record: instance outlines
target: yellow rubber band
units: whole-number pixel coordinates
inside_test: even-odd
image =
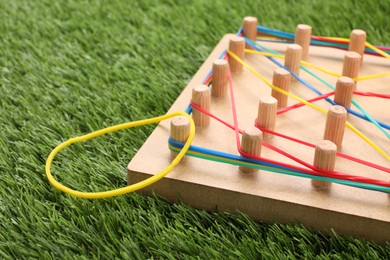
[[[184,112],[179,111],[161,116],[122,124],[106,128],[81,136],[69,139],[62,143],[52,150],[47,159],[45,167],[46,175],[51,185],[58,189],[75,197],[92,199],[101,198],[106,198],[120,195],[138,190],[146,187],[158,181],[168,174],[182,159],[188,150],[195,135],[195,126],[191,116]],[[100,192],[83,192],[72,189],[56,181],[52,175],[50,170],[53,159],[62,149],[72,144],[91,139],[98,136],[108,133],[139,126],[155,123],[171,118],[177,116],[184,116],[188,118],[190,122],[190,131],[189,136],[183,147],[170,165],[158,173],[147,179],[132,185],[112,190]]]
[[[341,77],[341,75],[337,73],[331,71],[315,65],[305,61],[301,60],[300,64],[316,69],[332,76],[339,77]],[[248,49],[243,50],[247,53],[262,55],[268,57],[272,57],[276,58],[285,59],[285,57],[284,55],[274,54],[266,52],[262,52],[254,50]]]
[[[366,41],[365,46],[371,49],[381,55],[385,58],[390,59],[390,55],[383,51],[379,49],[373,45],[367,42]]]
[[[355,78],[352,79],[355,81],[359,81],[372,79],[388,76],[390,76],[390,72],[385,72],[387,73],[374,74],[370,75],[362,76]]]
[[[341,75],[332,71],[326,69],[310,63],[303,60],[302,60],[299,62],[303,65],[314,68],[315,69],[323,72],[332,76],[339,77],[341,77]],[[245,52],[248,53],[266,56],[267,57],[272,57],[276,58],[285,59],[285,57],[284,55],[274,54],[266,52],[261,52],[254,50],[249,49],[245,49]]]
[[[267,52],[262,52],[250,49],[245,49],[244,52],[247,53],[262,55],[262,56],[278,58],[285,59],[285,56],[283,55],[275,54]]]
[[[365,46],[370,49],[376,52],[384,57],[388,59],[390,59],[390,55],[383,51],[379,49],[373,45],[368,42],[365,42]],[[333,37],[322,37],[322,38],[334,40],[338,40],[345,43],[349,43],[350,41],[351,40],[347,38]]]
[[[327,74],[336,77],[341,77],[342,75],[313,64],[303,60],[301,60],[300,63],[305,66],[310,67]],[[266,52],[262,52],[254,50],[249,49],[245,49],[245,52],[248,53],[260,55],[268,57],[272,57],[276,58],[285,59],[285,56],[283,55],[274,54]],[[386,72],[384,73],[374,74],[370,75],[362,76],[354,78],[352,79],[355,81],[367,80],[372,79],[388,76],[390,76],[390,72]]]

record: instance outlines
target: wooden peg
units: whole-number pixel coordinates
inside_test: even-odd
[[[277,68],[274,70],[273,77],[273,85],[287,92],[289,92],[290,85],[291,79],[291,74],[286,70],[282,68]],[[278,101],[277,103],[277,107],[280,108],[287,106],[288,96],[279,92],[273,89],[271,95]]]
[[[366,32],[362,30],[358,29],[355,29],[354,31],[353,29],[350,35],[350,41],[348,47],[348,51],[352,51],[357,53],[361,55],[360,64],[361,65],[363,58],[365,49],[366,37]]]
[[[277,101],[274,97],[270,96],[266,96],[268,97],[264,97],[260,98],[259,102],[258,111],[257,124],[261,127],[268,129],[272,131],[275,129],[276,117],[277,105]],[[264,132],[263,134],[263,138],[267,140],[270,140],[273,136],[274,135]]]
[[[336,145],[338,150],[340,150],[342,146],[342,143],[345,129],[345,125],[347,117],[347,112],[345,108],[341,106],[337,105],[331,107],[328,111],[326,119],[326,123],[325,128],[324,135],[323,139],[333,141]]]
[[[334,171],[336,158],[337,148],[337,146],[332,142],[328,140],[322,140],[316,145],[314,159],[313,166],[321,170]],[[321,189],[327,189],[331,186],[331,182],[327,182],[313,179],[312,181],[312,185],[316,188]]]
[[[229,44],[229,50],[232,52],[242,60],[244,59],[245,49],[245,41],[243,37],[235,36],[234,36],[230,39]],[[232,57],[229,55],[228,59],[229,63],[230,69],[232,73],[242,71],[243,69],[243,65],[237,61]]]
[[[299,24],[296,28],[294,43],[300,45],[302,48],[302,59],[305,60],[307,59],[309,50],[311,36],[311,32],[312,30],[311,26],[304,24]]]
[[[356,52],[347,52],[344,57],[343,67],[342,72],[342,76],[344,76],[352,78],[352,79],[358,77],[358,75],[360,67],[361,55]],[[356,87],[356,81],[355,83],[355,89]]]
[[[336,88],[334,97],[334,101],[340,105],[349,108],[351,107],[351,103],[354,89],[355,88],[355,84],[353,80],[351,78],[342,76],[344,77],[339,78],[336,84]]]
[[[212,69],[212,86],[211,90],[212,96],[217,97],[222,97],[226,96],[227,92],[228,77],[229,65],[228,61],[221,59],[214,61]]]
[[[208,86],[204,85],[201,85],[194,87],[192,91],[192,102],[196,104],[206,111],[210,111],[210,90]],[[192,117],[196,126],[202,127],[203,126],[208,126],[210,122],[210,118],[209,116],[194,108],[193,107],[192,113]]]
[[[244,130],[241,141],[241,147],[243,151],[249,154],[257,156],[260,156],[261,153],[262,141],[263,138],[262,133],[258,128],[252,126]],[[247,173],[252,173],[257,171],[257,169],[240,166],[239,168],[242,172]]]
[[[188,118],[183,116],[176,116],[178,117],[174,117],[171,121],[170,128],[170,137],[174,140],[179,142],[183,142],[183,143],[187,141],[190,131],[190,122]],[[172,159],[176,157],[177,153],[171,151],[171,155]]]
[[[244,36],[252,41],[256,42],[257,30],[258,21],[256,17],[248,16],[243,19],[243,34]],[[246,44],[246,48],[252,48],[250,45]]]
[[[296,44],[289,44],[286,51],[285,56],[285,66],[293,73],[297,75],[299,75],[300,67],[300,63],[302,56],[302,48],[300,45]],[[295,78],[293,77],[292,77],[293,79]]]

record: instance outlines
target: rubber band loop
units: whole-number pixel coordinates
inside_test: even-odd
[[[195,125],[191,116],[184,112],[180,111],[161,116],[117,125],[99,130],[79,137],[71,138],[54,148],[48,156],[45,167],[46,175],[51,185],[58,189],[75,197],[92,199],[113,197],[138,190],[146,187],[158,181],[168,174],[181,160],[189,149],[195,135]],[[84,192],[72,189],[55,180],[50,171],[51,165],[55,156],[63,149],[72,144],[88,140],[104,134],[134,127],[155,123],[171,118],[177,116],[184,116],[188,118],[190,122],[190,130],[189,137],[180,151],[169,166],[158,173],[144,180],[126,187],[100,192]]]

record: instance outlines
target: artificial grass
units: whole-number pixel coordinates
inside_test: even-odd
[[[384,2],[378,3],[354,1],[240,1],[229,3],[225,1],[102,1],[21,1],[0,1],[0,62],[1,66],[0,105],[0,258],[128,258],[132,259],[155,258],[292,258],[387,258],[390,254],[390,245],[379,245],[354,238],[314,233],[299,226],[256,223],[242,215],[234,216],[223,212],[211,213],[194,209],[181,204],[168,204],[163,199],[132,194],[104,200],[86,200],[73,198],[52,188],[48,183],[44,173],[45,160],[50,151],[63,140],[111,125],[164,114],[223,34],[237,31],[244,16],[253,15],[258,17],[262,25],[292,32],[298,22],[311,24],[316,35],[348,36],[351,29],[360,28],[367,30],[369,42],[390,45],[388,17],[390,5]],[[59,180],[75,188],[90,191],[110,189],[125,185],[126,165],[152,131],[154,126],[145,126],[101,137],[88,142],[69,147],[57,157],[52,171]]]

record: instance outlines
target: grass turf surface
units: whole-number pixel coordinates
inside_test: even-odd
[[[390,254],[390,245],[379,245],[354,238],[314,233],[299,226],[271,225],[254,222],[242,215],[236,216],[224,213],[210,213],[179,204],[170,204],[159,198],[130,194],[105,200],[87,200],[73,198],[52,188],[47,182],[44,172],[45,160],[50,151],[63,140],[111,125],[164,114],[223,34],[237,31],[244,16],[253,15],[258,17],[262,25],[293,32],[297,23],[311,23],[315,35],[348,36],[351,29],[360,28],[367,30],[369,42],[390,45],[388,17],[390,5],[356,1],[286,1],[233,2],[217,1],[141,1],[46,1],[0,1],[0,63],[1,67],[0,108],[0,258],[7,258],[170,258],[328,258],[387,258]],[[112,134],[69,147],[56,157],[53,173],[61,181],[75,188],[90,191],[110,189],[125,185],[126,165],[153,129],[152,125]]]

